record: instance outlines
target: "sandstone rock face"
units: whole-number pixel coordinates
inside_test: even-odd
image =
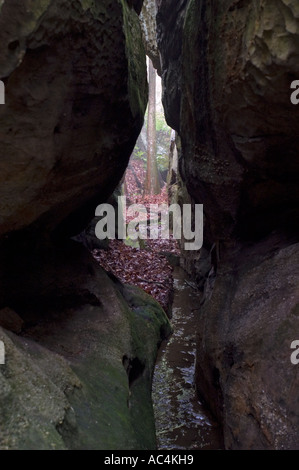
[[[47,262],[44,258],[38,274],[42,279],[37,287],[37,296],[23,301],[14,307],[24,319],[23,331],[21,337],[0,327],[0,340],[5,344],[5,364],[0,366],[0,396],[1,408],[0,431],[0,449],[30,449],[34,450],[69,449],[95,450],[102,449],[155,449],[155,426],[150,394],[152,373],[159,342],[170,334],[170,326],[165,313],[152,298],[137,288],[125,286],[110,279],[93,258],[79,243],[73,242],[64,246],[62,252],[53,251]],[[24,293],[29,291],[27,283]]]
[[[140,16],[140,22],[142,30],[144,43],[147,55],[152,60],[154,67],[159,75],[161,74],[161,69],[160,56],[157,44],[156,19],[156,2],[149,0],[144,0],[143,5]]]
[[[299,78],[299,2],[283,0],[205,2],[198,0],[168,2],[160,0],[158,4],[158,39],[162,60],[162,75],[164,82],[164,103],[169,124],[178,131],[181,139],[180,170],[192,200],[204,204],[205,221],[202,263],[197,266],[198,277],[202,271],[205,281],[205,302],[199,316],[199,332],[197,362],[197,386],[200,393],[223,422],[227,448],[298,448],[299,405],[292,392],[299,385],[295,367],[290,360],[290,345],[298,333],[298,273],[296,269],[298,212],[299,140],[298,134],[299,106],[294,106],[290,100],[292,81]]]
[[[6,104],[0,106],[0,340],[5,347],[5,364],[0,366],[0,449],[155,449],[155,428],[150,393],[152,371],[158,344],[169,331],[169,324],[164,312],[157,303],[137,289],[126,287],[108,277],[83,246],[68,239],[80,232],[94,215],[96,206],[110,195],[121,178],[142,125],[147,99],[146,63],[139,18],[143,1],[105,0],[98,2],[87,0],[45,0],[19,1],[0,2],[0,78],[5,84]]]
[[[163,103],[165,112],[165,116],[168,123],[172,128],[178,131],[180,126],[181,80],[182,76],[181,72],[182,48],[182,32],[185,10],[188,0],[182,0],[173,2],[170,0],[157,0],[158,7],[157,16],[158,47],[160,51],[162,71],[163,86]]]
[[[252,246],[240,247],[238,255],[219,267],[216,279],[209,279],[207,287],[206,300],[200,312],[198,328],[197,375],[197,386],[203,399],[208,401],[214,413],[224,424],[225,443],[227,449],[298,449],[299,436],[298,423],[299,400],[296,391],[298,387],[298,366],[291,363],[291,342],[296,339],[299,327],[298,306],[299,295],[298,284],[298,267],[299,255],[298,244],[284,246],[279,235]]]
[[[74,215],[63,228],[68,232],[77,232],[93,214],[97,203],[111,193],[123,174],[130,154],[142,125],[147,99],[146,67],[138,16],[125,0],[96,2],[79,0],[53,0],[33,2],[23,2],[12,1],[3,3],[0,14],[1,47],[0,56],[0,78],[4,81],[6,89],[6,105],[0,107],[0,150],[1,154],[0,173],[0,235],[26,227],[33,224],[41,231],[52,231],[69,216]]]

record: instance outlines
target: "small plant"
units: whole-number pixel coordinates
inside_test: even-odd
[[[133,158],[135,158],[142,161],[146,162],[146,153],[139,148],[138,145],[136,145],[133,152]]]

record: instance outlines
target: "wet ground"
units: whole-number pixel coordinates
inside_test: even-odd
[[[215,450],[223,448],[220,428],[197,398],[194,385],[195,356],[196,346],[196,317],[199,313],[201,294],[192,287],[192,282],[187,279],[184,271],[180,268],[174,268],[174,286],[175,290],[171,322],[174,329],[174,333],[169,340],[161,345],[154,374],[152,394],[155,414],[158,450],[171,449]]]

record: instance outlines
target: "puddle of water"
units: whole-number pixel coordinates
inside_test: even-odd
[[[223,449],[221,431],[218,425],[210,416],[208,412],[197,398],[194,385],[194,381],[196,346],[196,317],[199,313],[199,307],[201,295],[185,281],[186,275],[181,268],[175,268],[174,273],[174,287],[175,291],[172,312],[172,324],[175,331],[168,342],[163,342],[160,348],[154,373],[152,392],[156,424],[157,446],[159,450],[179,449],[184,450],[210,450]]]

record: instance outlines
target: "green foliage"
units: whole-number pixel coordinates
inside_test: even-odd
[[[133,156],[137,159],[139,160],[143,160],[146,161],[146,153],[139,148],[137,144],[136,144],[133,152]]]
[[[169,133],[170,135],[171,130],[169,126],[167,124],[163,113],[156,113],[156,131],[159,132]]]
[[[164,153],[165,154],[157,154],[157,159],[158,169],[161,171],[168,169],[168,163],[169,161],[168,154]]]
[[[167,124],[164,117],[164,113],[156,113],[156,122],[157,144],[157,162],[159,170],[162,171],[168,169],[169,161],[169,150],[170,144],[171,128]]]
[[[156,145],[158,170],[162,171],[168,169],[169,159],[169,150],[170,144],[171,128],[167,124],[163,113],[156,113]],[[142,161],[146,164],[147,158],[147,153],[143,149],[142,151],[138,143],[135,146],[133,153],[133,158]],[[147,127],[147,111],[145,117],[145,121],[144,126]]]

